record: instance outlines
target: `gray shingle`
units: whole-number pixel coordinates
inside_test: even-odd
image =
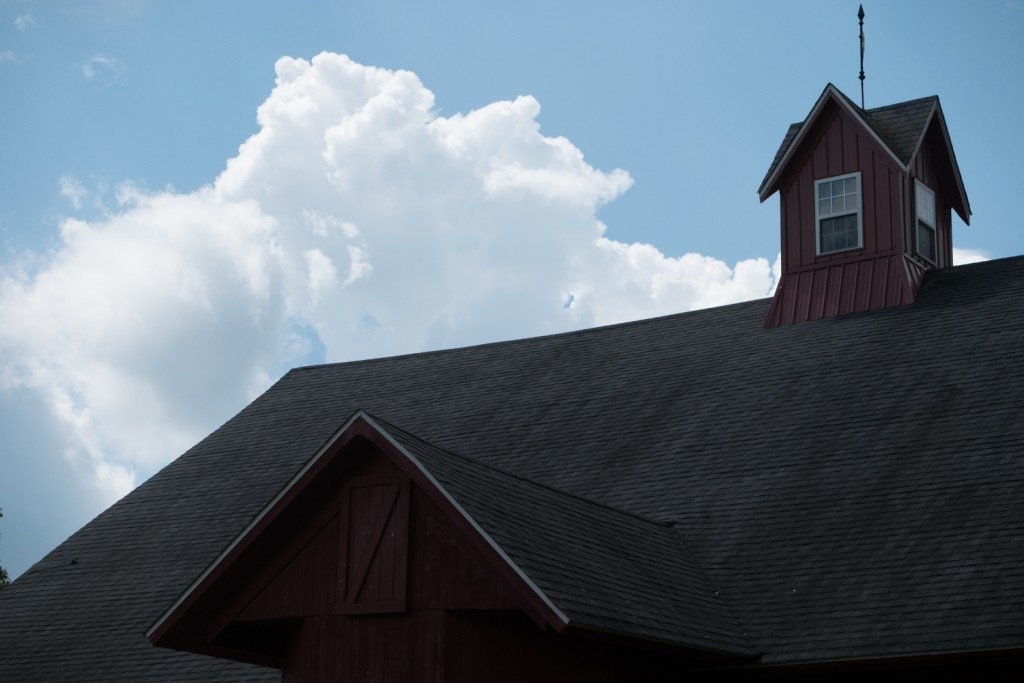
[[[701,649],[744,655],[756,654],[738,621],[729,611],[671,525],[657,522],[578,497],[443,450],[379,419],[390,434],[412,453],[528,576],[570,618],[570,625],[649,638]]]
[[[234,418],[59,546],[0,594],[0,679],[235,677],[277,675],[257,668],[161,650],[148,644],[144,631],[350,416],[360,407],[446,450],[583,498],[674,528],[768,662],[1020,646],[1024,632],[1024,563],[1020,562],[1024,484],[1024,257],[929,272],[914,305],[764,330],[765,300],[567,334],[455,350],[293,370]]]

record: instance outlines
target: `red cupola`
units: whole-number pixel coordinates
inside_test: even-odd
[[[832,84],[828,84],[804,121],[790,126],[758,192],[762,202],[778,191],[780,196],[782,274],[766,323],[767,327],[913,303],[925,271],[952,265],[951,209],[968,225],[971,211],[938,97],[928,97],[871,109],[860,108]]]

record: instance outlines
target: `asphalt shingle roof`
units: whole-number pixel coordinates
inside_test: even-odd
[[[847,96],[837,89],[838,92],[904,165],[909,163],[927,123],[932,109],[938,101],[938,97],[931,96],[870,109],[862,109]],[[764,178],[763,184],[775,171],[787,150],[805,123],[797,122],[790,125]]]
[[[756,653],[739,623],[718,596],[674,527],[554,489],[432,445],[382,420],[385,430],[411,452],[527,575],[569,617],[571,625],[638,636],[732,654],[751,655]]]
[[[436,457],[471,491],[490,484],[466,458],[564,492],[549,499],[528,482],[517,495],[536,497],[555,507],[596,503],[594,515],[613,528],[635,524],[665,537],[669,524],[695,559],[672,558],[684,578],[698,565],[767,663],[1021,646],[1024,632],[1024,566],[1019,549],[1024,527],[1024,314],[1024,257],[930,272],[911,306],[763,329],[769,301],[764,300],[567,334],[454,350],[293,370],[234,418],[59,546],[0,594],[0,678],[276,677],[276,672],[152,647],[144,632],[351,415],[361,408],[460,458]],[[622,628],[655,628],[652,607],[623,617]],[[654,603],[662,589],[659,569],[645,579]],[[579,528],[602,542],[590,519]],[[578,614],[594,608],[579,600]]]

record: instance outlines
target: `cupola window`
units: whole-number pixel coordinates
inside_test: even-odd
[[[821,255],[862,247],[862,237],[860,172],[815,181],[816,197],[817,253]]]
[[[935,193],[918,179],[915,186],[916,204],[916,250],[918,254],[933,264],[937,262],[936,249],[936,220]]]

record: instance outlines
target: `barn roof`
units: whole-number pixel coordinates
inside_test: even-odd
[[[0,678],[278,676],[276,671],[157,648],[148,643],[145,632],[358,409],[364,409],[464,493],[467,509],[511,537],[503,501],[474,501],[498,478],[534,503],[565,509],[566,530],[549,528],[550,539],[573,530],[601,546],[599,527],[627,529],[655,546],[671,532],[685,550],[674,566],[682,586],[700,575],[720,596],[766,664],[1007,648],[1024,645],[1024,566],[1021,562],[1024,421],[1024,256],[928,273],[913,305],[765,330],[761,327],[770,301],[763,300],[561,335],[291,371],[238,415],[79,531],[0,593]],[[551,585],[564,584],[566,610],[610,614],[618,608],[597,592],[593,603],[573,606],[571,596],[586,582],[603,580],[598,569],[573,565],[552,567]],[[634,571],[635,590],[656,604],[665,582]],[[623,619],[618,630],[657,628],[650,611],[645,622]],[[524,567],[545,559],[525,546],[516,550]],[[627,580],[615,565],[606,567],[608,585]]]
[[[753,654],[755,650],[736,619],[716,593],[673,525],[618,509],[447,451],[381,419],[374,422],[424,465],[436,479],[568,618],[568,625],[738,654]]]
[[[841,100],[872,133],[902,166],[909,168],[931,123],[935,120],[943,136],[951,169],[961,197],[956,206],[962,218],[969,223],[970,209],[955,155],[948,137],[940,102],[938,96],[930,96],[869,109],[863,109],[834,85],[829,84],[804,122],[791,123],[760,186],[759,191],[762,201],[773,193],[776,185],[772,181],[791,146],[803,130],[812,124],[821,103],[831,96]]]
[[[756,653],[739,622],[716,593],[673,525],[584,498],[438,447],[384,421],[374,421],[422,464],[566,616],[569,625],[733,654],[750,655]]]
[[[213,573],[221,573],[238,553],[232,552],[236,545],[257,543],[263,517],[280,514],[288,496],[309,485],[319,458],[338,457],[334,443],[342,443],[357,435],[370,436],[402,461],[403,469],[414,470],[422,484],[438,491],[525,583],[524,589],[542,600],[544,617],[559,633],[569,626],[662,642],[708,652],[742,656],[757,654],[741,625],[714,589],[673,526],[560,490],[431,444],[396,426],[359,410],[326,446],[303,469],[207,569],[149,631],[166,633],[185,610],[177,607],[197,598],[214,583],[205,579]]]

